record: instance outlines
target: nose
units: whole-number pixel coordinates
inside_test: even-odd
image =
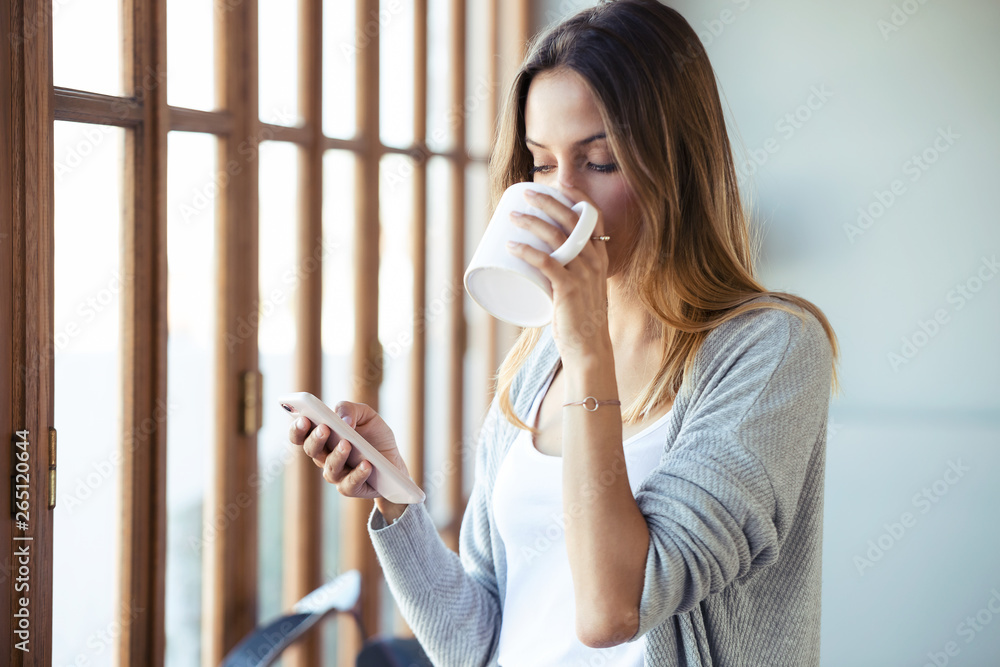
[[[574,187],[573,181],[565,174],[561,174],[555,187],[565,196],[569,196],[567,191]]]

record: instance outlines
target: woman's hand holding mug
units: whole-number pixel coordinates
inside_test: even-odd
[[[610,348],[607,314],[608,295],[607,290],[608,257],[605,242],[589,240],[590,235],[599,236],[604,235],[604,222],[600,209],[578,188],[563,185],[564,194],[576,201],[572,207],[551,193],[526,191],[525,197],[531,204],[557,223],[553,225],[536,216],[516,212],[512,214],[514,224],[533,233],[549,246],[557,248],[564,244],[579,224],[580,215],[576,211],[580,202],[586,202],[596,213],[596,222],[582,250],[569,263],[561,263],[548,254],[528,244],[516,244],[508,248],[510,253],[538,269],[550,283],[553,297],[552,335],[564,363],[588,355],[601,347]]]

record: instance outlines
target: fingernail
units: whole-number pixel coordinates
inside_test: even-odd
[[[337,413],[346,424],[351,425],[351,419],[350,415],[345,415]]]
[[[513,217],[518,218],[523,217],[524,214],[518,211],[513,211],[509,214]]]
[[[300,430],[304,430],[307,426],[307,421],[305,417],[300,417],[296,420],[295,425],[296,429]]]
[[[366,462],[362,462],[359,466],[359,468],[363,471],[368,471],[369,469],[369,464]]]
[[[346,453],[348,450],[348,445],[346,442],[342,442],[338,445],[337,449],[342,453]]]
[[[514,241],[508,241],[506,245],[507,245],[507,247],[512,249],[517,247],[521,245],[520,244]]]

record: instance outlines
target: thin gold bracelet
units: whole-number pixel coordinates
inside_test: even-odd
[[[588,411],[593,412],[603,405],[621,405],[620,400],[612,400],[598,401],[594,396],[589,396],[582,401],[567,403],[563,404],[563,407],[575,405],[581,405]]]

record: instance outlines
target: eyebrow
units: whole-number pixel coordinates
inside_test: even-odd
[[[579,141],[574,144],[576,146],[580,146],[588,144],[600,139],[606,139],[606,133],[601,132]],[[531,139],[526,137],[525,142],[528,144],[534,145],[547,150],[547,147]]]

